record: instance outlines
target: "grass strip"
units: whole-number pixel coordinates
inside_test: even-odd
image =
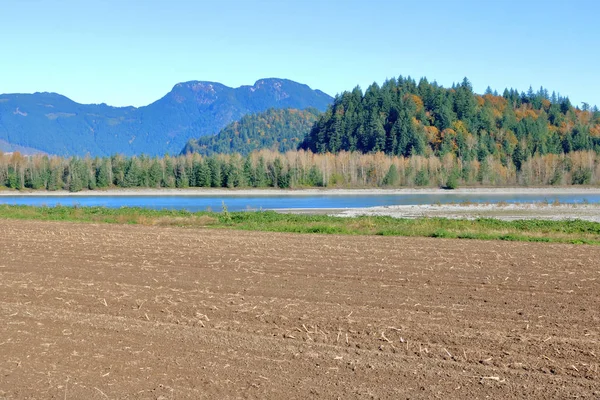
[[[192,212],[181,210],[156,210],[141,208],[74,207],[70,206],[43,207],[14,205],[0,205],[0,218],[11,219],[100,223],[135,224],[154,226],[165,226],[219,228],[259,231],[353,235],[376,235],[513,241],[562,243],[600,245],[600,223],[580,220],[551,221],[533,219],[529,220],[507,221],[491,218],[469,219],[428,218],[405,219],[382,216],[336,217],[327,215],[283,214],[272,211],[236,212]]]

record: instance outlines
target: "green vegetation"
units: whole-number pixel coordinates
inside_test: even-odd
[[[222,213],[206,212],[192,212],[176,210],[154,210],[138,208],[123,208],[115,209],[99,207],[43,207],[0,205],[0,218],[55,221],[138,224],[146,225],[236,229],[243,230],[281,232],[353,235],[374,235],[496,240],[585,244],[600,245],[600,223],[577,220],[563,221],[530,220],[510,221],[491,219],[463,220],[438,218],[400,219],[378,216],[347,218],[321,215],[282,214],[271,211],[249,212],[228,212],[225,205]]]
[[[310,108],[305,110],[289,109],[278,109],[272,108],[262,113],[246,115],[239,121],[230,124],[214,136],[204,136],[188,142],[182,153],[198,153],[204,155],[238,153],[245,156],[255,150],[268,149],[283,152],[297,149],[298,145],[310,130],[320,113],[316,108]]]
[[[467,77],[460,84],[445,88],[424,78],[418,82],[402,77],[386,81],[381,87],[374,83],[363,93],[358,87],[335,97],[333,104],[319,119],[303,142],[302,147],[318,153],[343,151],[376,152],[407,157],[413,155],[444,157],[449,154],[468,164],[473,160],[483,163],[497,162],[505,167],[515,167],[518,171],[533,156],[591,150],[600,151],[600,111],[584,102],[581,109],[572,105],[569,99],[541,88],[536,93],[531,87],[527,93],[506,89],[501,97],[488,88],[484,95],[475,94]]]
[[[176,157],[131,157],[115,156],[103,158],[67,158],[40,156],[24,157],[17,153],[0,156],[0,188],[44,190],[64,190],[75,191],[117,188],[178,188],[201,187],[224,188],[291,188],[324,187],[361,188],[371,187],[430,186],[452,189],[460,186],[495,185],[499,186],[536,185],[600,185],[600,154],[593,151],[572,152],[567,154],[534,155],[523,163],[519,171],[513,166],[506,167],[494,158],[481,163],[475,159],[467,163],[448,153],[443,159],[434,156],[387,156],[382,153],[360,153],[316,154],[309,151],[292,151],[284,153],[262,150],[243,157],[238,154],[203,156],[195,153]]]

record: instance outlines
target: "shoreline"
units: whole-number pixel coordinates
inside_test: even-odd
[[[303,189],[274,189],[270,188],[260,189],[210,189],[200,188],[178,189],[167,189],[163,188],[153,189],[146,188],[140,189],[128,189],[122,188],[73,192],[63,190],[59,191],[20,191],[8,189],[0,191],[0,197],[97,197],[120,196],[175,196],[204,197],[221,196],[225,197],[264,196],[346,196],[350,195],[363,196],[390,195],[416,195],[420,194],[433,195],[466,194],[529,195],[574,195],[578,194],[589,195],[600,195],[600,187],[480,187],[468,187],[450,190],[435,188],[395,188],[391,189],[383,188],[345,189],[326,188],[322,189],[317,188]]]
[[[326,215],[341,217],[374,216],[387,216],[395,218],[405,218],[409,219],[422,218],[433,218],[466,219],[472,220],[480,218],[490,218],[508,221],[537,219],[544,220],[583,220],[593,222],[600,222],[600,204],[554,204],[532,203],[488,204],[477,204],[440,204],[434,205],[430,204],[412,205],[383,206],[358,208],[339,209],[321,212]]]

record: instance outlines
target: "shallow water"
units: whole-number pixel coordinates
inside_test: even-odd
[[[229,211],[283,209],[330,209],[401,205],[464,203],[464,202],[479,203],[522,203],[559,202],[564,204],[587,203],[600,203],[600,194],[566,194],[544,195],[537,194],[450,193],[446,194],[388,194],[362,195],[358,194],[344,195],[314,195],[230,196],[223,195],[209,196],[162,195],[150,196],[27,196],[0,196],[0,204],[15,204],[41,206],[72,205],[85,206],[101,206],[113,208],[126,207],[142,207],[156,209],[183,209],[191,211],[201,211],[206,210],[221,211],[224,203]]]

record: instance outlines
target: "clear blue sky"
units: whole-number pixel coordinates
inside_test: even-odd
[[[500,91],[509,86],[525,91],[532,85],[536,89],[542,86],[569,96],[575,105],[583,101],[600,106],[600,23],[600,1],[484,0],[475,1],[327,0],[0,0],[0,93],[58,92],[82,103],[107,103],[113,105],[145,105],[163,96],[178,82],[192,80],[211,80],[235,87],[268,77],[289,78],[322,90],[332,95],[359,85],[364,89],[371,83],[402,75],[417,78],[425,76],[447,86],[468,76],[477,92],[483,92],[488,85]]]

